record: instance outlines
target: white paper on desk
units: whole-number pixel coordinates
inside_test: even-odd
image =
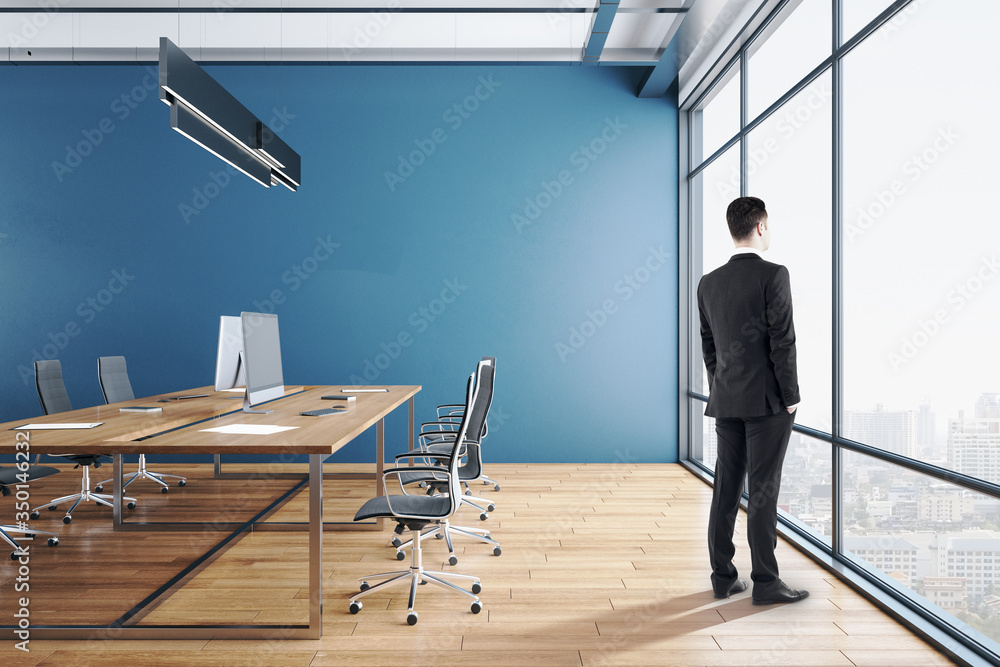
[[[89,429],[94,428],[103,424],[103,422],[95,423],[47,423],[27,424],[17,427],[11,430],[52,430],[75,429]]]
[[[223,426],[207,429],[200,429],[201,431],[227,434],[250,435],[269,435],[299,428],[299,427],[268,425],[234,424],[235,425]]]
[[[237,388],[233,388],[221,390],[224,392],[243,393],[245,393],[245,387],[241,387]]]

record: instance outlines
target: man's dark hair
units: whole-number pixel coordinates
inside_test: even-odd
[[[755,197],[741,197],[732,201],[728,207],[726,215],[729,229],[734,241],[743,241],[749,238],[757,224],[767,219],[767,214],[764,202],[760,199]]]

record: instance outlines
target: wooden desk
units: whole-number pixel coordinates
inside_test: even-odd
[[[84,430],[33,430],[29,435],[30,453],[111,454],[114,459],[114,520],[116,530],[190,530],[203,524],[127,523],[122,521],[122,454],[219,454],[224,453],[309,455],[309,472],[286,495],[286,499],[303,486],[309,485],[309,524],[280,524],[280,530],[309,530],[309,554],[308,563],[310,595],[309,625],[259,626],[223,625],[209,626],[137,626],[143,615],[138,613],[116,631],[116,637],[133,639],[260,638],[280,629],[285,638],[318,639],[322,634],[322,461],[373,425],[377,426],[377,485],[380,481],[384,457],[384,417],[404,403],[409,403],[409,428],[407,448],[413,443],[413,399],[421,386],[382,386],[387,392],[361,393],[346,413],[320,417],[301,416],[301,411],[333,406],[334,402],[321,400],[323,395],[352,389],[346,385],[306,388],[265,404],[271,414],[246,414],[229,398],[232,394],[200,388],[182,394],[209,393],[209,397],[159,403],[157,399],[181,393],[158,396],[2,424],[4,431],[28,423],[105,422],[100,427]],[[268,525],[262,520],[277,508],[272,506],[244,524],[211,524],[235,530],[230,538],[168,583],[146,606],[150,608],[186,583],[248,530]],[[270,435],[239,435],[210,432],[203,429],[246,424],[288,426],[295,428]],[[33,627],[31,637],[83,639],[93,635],[94,626],[64,627],[55,628]],[[119,408],[129,405],[156,405],[164,408],[159,414],[121,413]],[[15,452],[15,432],[11,432],[0,444],[0,454]]]

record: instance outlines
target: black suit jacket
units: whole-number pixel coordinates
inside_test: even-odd
[[[703,352],[709,380],[709,399],[705,414],[714,417],[758,417],[777,413],[800,401],[797,379],[796,354],[789,273],[784,266],[766,261],[755,253],[738,253],[729,262],[703,277],[697,289]]]

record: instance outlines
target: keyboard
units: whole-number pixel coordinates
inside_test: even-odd
[[[313,410],[300,412],[300,415],[307,416],[322,416],[346,412],[347,410],[343,408],[325,408]]]

